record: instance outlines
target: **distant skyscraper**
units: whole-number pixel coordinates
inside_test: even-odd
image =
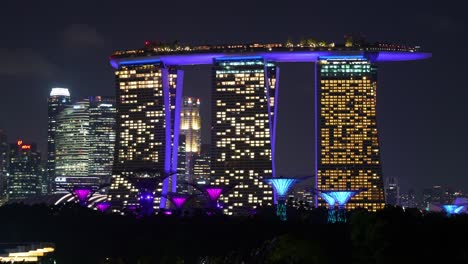
[[[121,65],[115,72],[116,84],[116,105],[118,114],[116,120],[117,127],[112,182],[109,192],[109,197],[113,210],[131,210],[139,205],[139,193],[160,191],[164,193],[168,191],[176,191],[176,175],[172,175],[160,186],[155,190],[152,185],[160,180],[160,176],[165,176],[177,170],[178,145],[180,125],[180,110],[182,103],[182,88],[183,72],[174,68],[166,68],[162,63],[148,64],[137,63]],[[166,207],[168,205],[165,198],[154,197],[154,206]]]
[[[37,150],[35,144],[25,144],[21,139],[16,142],[18,143],[10,144],[10,160],[9,173],[7,187],[8,199],[22,199],[38,195],[40,192],[41,166],[41,158],[40,154]]]
[[[193,181],[196,183],[204,182],[205,183],[209,183],[210,179],[210,174],[211,168],[210,163],[211,165],[211,159],[210,155],[202,153],[203,154],[197,155],[194,158],[194,166]]]
[[[191,181],[193,176],[193,163],[194,155],[199,154],[201,146],[201,128],[200,105],[200,99],[196,98],[188,97],[184,97],[183,102],[183,106],[181,112],[181,129],[180,133],[185,135],[186,145],[186,167],[187,181]]]
[[[277,90],[276,81],[278,70],[274,64],[265,62],[261,57],[243,57],[238,58],[223,58],[215,59],[213,69],[212,110],[211,151],[211,184],[224,186],[235,185],[234,189],[228,194],[224,195],[220,198],[224,204],[224,214],[245,214],[258,206],[272,204],[272,191],[270,186],[262,181],[263,177],[269,177],[273,175],[275,117],[274,112],[276,101],[275,91]]]
[[[394,205],[395,206],[400,205],[400,191],[398,183],[398,179],[394,177],[386,177],[384,187],[385,185],[385,191],[386,203],[390,205]]]
[[[9,151],[6,134],[0,129],[0,200],[6,195],[7,179],[9,156]]]
[[[361,207],[373,211],[383,208],[385,204],[379,144],[377,131],[376,116],[377,68],[368,60],[361,56],[331,56],[329,57],[321,57],[317,63],[317,93],[316,116],[317,142],[316,146],[317,168],[317,186],[319,190],[366,190],[354,196],[347,204],[345,208],[350,209]],[[321,200],[320,205],[324,206],[325,202]]]
[[[55,137],[58,123],[57,122],[57,118],[60,113],[66,106],[71,105],[70,92],[65,88],[52,88],[50,95],[48,99],[48,138],[47,167],[47,176],[48,182],[47,184],[50,192],[55,176]]]
[[[116,136],[116,127],[115,120],[116,114],[115,101],[115,97],[107,97],[96,96],[90,97],[89,116],[89,143],[90,147],[89,156],[89,175],[100,178],[102,183],[110,183],[110,179],[112,175],[112,168],[114,156],[114,147]]]
[[[189,176],[187,172],[187,155],[186,146],[187,142],[186,139],[186,135],[181,134],[179,137],[178,163],[177,170],[177,192],[182,193],[188,193],[191,188],[190,189],[188,184],[187,183]]]
[[[90,147],[89,134],[89,125],[90,121],[89,114],[89,100],[83,100],[65,108],[59,115],[57,119],[58,124],[55,137],[56,159],[56,171],[55,169],[56,176],[65,177],[69,176],[78,177],[84,177],[89,176]]]
[[[400,201],[402,207],[407,208],[417,208],[417,204],[416,197],[414,190],[410,189],[407,193],[403,193],[401,196]]]

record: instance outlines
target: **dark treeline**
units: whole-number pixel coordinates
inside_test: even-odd
[[[389,207],[377,213],[371,213],[359,210],[351,212],[347,224],[326,224],[327,214],[326,209],[304,210],[288,209],[288,222],[279,222],[274,214],[273,208],[260,209],[255,216],[247,217],[206,216],[203,211],[196,211],[187,217],[167,216],[157,216],[137,219],[133,217],[99,213],[73,204],[55,208],[43,206],[29,206],[16,204],[0,207],[0,242],[54,242],[56,246],[55,258],[58,264],[83,263],[283,263],[425,263],[468,263],[468,215],[447,217],[439,213],[423,214],[414,209],[404,211],[400,208]]]

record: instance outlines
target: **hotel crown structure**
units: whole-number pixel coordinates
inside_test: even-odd
[[[144,49],[117,51],[111,56],[110,63],[115,69],[117,96],[117,134],[112,181],[109,193],[109,198],[114,211],[138,210],[140,194],[150,191],[154,194],[154,208],[168,208],[167,193],[177,192],[177,155],[182,106],[183,72],[179,67],[193,65],[212,65],[211,134],[211,185],[233,188],[220,198],[224,213],[237,215],[250,213],[260,206],[270,205],[275,201],[272,189],[261,179],[279,176],[274,168],[279,84],[280,80],[278,63],[309,62],[314,63],[316,72],[315,97],[316,115],[314,119],[316,132],[315,189],[319,191],[360,191],[348,204],[348,209],[361,207],[374,211],[383,207],[385,203],[380,158],[380,152],[376,121],[377,63],[384,62],[419,60],[431,57],[430,53],[421,52],[418,47],[378,43],[372,44],[347,42],[341,46],[333,43],[306,41],[299,44],[287,43],[184,46],[177,44],[170,44],[146,42]],[[316,200],[316,205],[326,205],[322,200]]]

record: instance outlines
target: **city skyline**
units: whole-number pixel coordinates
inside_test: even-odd
[[[375,18],[375,25],[368,25],[359,17],[348,26],[341,28],[342,23],[330,21],[328,26],[317,26],[317,34],[308,34],[310,26],[293,26],[285,33],[274,35],[274,40],[283,40],[289,37],[300,39],[301,35],[339,41],[342,35],[354,29],[366,33],[370,39],[379,39],[386,40],[397,39],[404,43],[422,44],[423,48],[441,55],[431,61],[420,63],[384,65],[386,73],[379,76],[380,88],[378,109],[379,115],[379,129],[382,139],[382,154],[383,174],[401,179],[400,184],[406,189],[412,187],[416,189],[435,184],[439,184],[468,187],[463,177],[465,173],[456,166],[463,155],[456,155],[451,159],[445,158],[443,153],[458,153],[466,143],[462,135],[467,131],[462,122],[456,124],[447,132],[442,128],[446,115],[455,120],[462,118],[458,105],[463,105],[452,95],[458,92],[459,86],[454,85],[457,76],[449,78],[447,70],[441,68],[437,75],[431,67],[437,63],[448,63],[451,59],[441,47],[440,40],[432,41],[432,32],[441,32],[447,36],[452,36],[455,43],[462,37],[455,34],[459,20],[456,14],[447,18],[449,25],[455,25],[449,30],[442,23],[425,30],[419,23],[410,23],[409,13],[425,23],[424,16],[429,10],[409,5],[406,11],[400,11],[402,21],[391,25],[396,28],[391,32],[383,30],[389,27],[389,23],[379,20],[374,13],[370,19]],[[251,33],[238,33],[234,36],[223,34],[221,28],[212,27],[210,33],[202,33],[200,37],[193,36],[186,28],[174,33],[158,28],[154,30],[142,29],[132,33],[128,33],[125,40],[119,37],[108,27],[95,21],[80,21],[64,20],[63,24],[52,31],[43,33],[54,39],[69,27],[81,32],[87,29],[108,40],[115,40],[111,45],[104,44],[96,50],[95,46],[81,47],[86,56],[92,55],[98,58],[89,66],[89,57],[74,58],[74,64],[57,59],[58,54],[38,46],[39,51],[51,55],[51,61],[56,64],[65,66],[53,75],[30,83],[26,80],[16,83],[13,75],[2,75],[10,87],[17,87],[6,92],[7,98],[15,98],[18,92],[31,91],[31,98],[25,98],[22,103],[29,105],[38,111],[20,109],[15,113],[22,122],[6,119],[2,113],[0,120],[2,129],[8,133],[10,142],[18,137],[37,142],[43,155],[46,150],[43,146],[44,130],[34,119],[43,120],[44,116],[43,102],[39,96],[55,85],[69,87],[78,98],[90,94],[99,94],[112,95],[113,86],[112,71],[105,60],[112,50],[128,47],[138,47],[144,39],[182,39],[200,43],[211,40],[208,36],[214,32],[220,32],[217,41],[230,42],[234,38],[239,42],[249,39],[272,39],[273,34],[263,33],[254,26]],[[293,121],[296,116],[307,116],[313,114],[313,109],[304,103],[314,98],[309,86],[301,83],[310,83],[313,79],[306,79],[310,66],[282,66],[283,80],[287,75],[298,77],[296,82],[290,81],[287,89],[296,95],[292,96],[286,90],[282,90],[278,121],[281,125],[278,134],[278,167],[282,174],[306,174],[313,170],[313,156],[309,149],[314,144],[308,137],[311,133],[311,124],[297,124]],[[201,72],[208,72],[205,68],[199,67],[191,72],[187,71],[186,78],[196,81],[185,89],[187,95],[198,97],[206,101],[210,81],[197,76]],[[86,64],[96,71],[96,75],[83,70],[84,79],[71,76],[72,69],[79,70]],[[439,100],[439,87],[451,87],[455,92],[442,94],[443,100]],[[10,102],[2,101],[3,113],[10,113],[12,108]],[[390,8],[379,15],[386,17],[395,14],[396,9]],[[220,27],[228,25],[227,31],[235,32],[235,27],[222,21]],[[285,17],[291,18],[296,8],[285,10]],[[33,134],[28,134],[28,126],[37,127]],[[206,129],[202,134],[203,141],[208,142]],[[329,6],[322,4],[316,7],[325,11]],[[445,105],[434,110],[432,105],[437,103]],[[207,116],[208,110],[202,108],[202,117]],[[436,143],[438,138],[446,138],[445,142]],[[209,124],[209,120],[203,120],[202,126]],[[99,21],[93,14],[85,15]],[[33,119],[27,116],[36,111]],[[64,50],[59,42],[57,50]],[[305,105],[302,110],[294,105]],[[199,25],[209,25],[202,20]],[[443,9],[438,11],[445,18]],[[411,24],[411,30],[404,28]],[[37,75],[29,79],[38,79]],[[253,5],[253,10],[260,7]],[[441,80],[448,80],[448,85]],[[100,92],[89,92],[96,89]],[[25,90],[24,86],[32,87]],[[245,15],[254,18],[249,13]],[[71,26],[77,24],[86,26]]]

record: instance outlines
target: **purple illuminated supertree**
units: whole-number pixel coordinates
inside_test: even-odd
[[[91,196],[93,192],[91,189],[91,188],[82,187],[78,187],[73,190],[73,193],[78,200],[78,202],[82,205],[86,205],[87,201]]]
[[[108,202],[101,202],[97,204],[96,207],[100,212],[104,212],[108,210],[110,206],[110,203]]]

